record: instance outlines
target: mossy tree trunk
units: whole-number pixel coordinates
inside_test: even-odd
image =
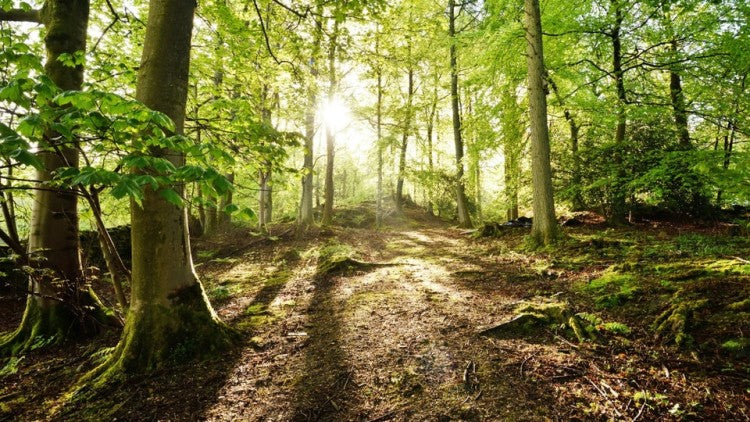
[[[531,149],[533,201],[533,221],[531,237],[537,244],[546,245],[554,241],[560,232],[556,220],[553,195],[550,159],[550,149],[547,116],[547,109],[541,21],[541,15],[538,0],[525,0],[525,28],[527,44],[527,56]]]
[[[122,337],[111,357],[87,378],[98,376],[94,385],[100,384],[120,375],[147,372],[175,362],[215,353],[229,346],[229,336],[226,326],[218,319],[209,302],[193,267],[188,234],[186,209],[166,201],[157,191],[146,189],[141,205],[131,202],[132,238],[132,285],[131,304]],[[151,0],[136,93],[137,99],[152,109],[163,112],[174,121],[176,134],[183,132],[187,92],[192,26],[195,4],[194,0]],[[184,156],[174,150],[152,150],[153,155],[165,157],[178,166],[184,164]],[[181,193],[182,186],[169,186]]]
[[[59,342],[72,337],[82,337],[96,333],[105,324],[113,324],[116,320],[105,309],[86,282],[81,265],[76,191],[47,186],[55,171],[62,167],[76,167],[80,158],[75,144],[58,142],[59,135],[49,130],[44,135],[40,151],[37,156],[44,166],[35,174],[41,188],[35,191],[30,226],[28,250],[32,271],[26,308],[20,326],[0,346],[0,354],[6,355],[22,353],[39,340]],[[46,33],[44,39],[46,54],[45,73],[61,90],[80,90],[83,82],[83,66],[68,67],[58,60],[61,55],[85,51],[89,11],[89,0],[48,0],[41,11],[24,15],[45,25]]]

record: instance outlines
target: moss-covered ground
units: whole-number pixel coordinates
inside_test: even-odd
[[[412,209],[399,223],[376,231],[368,226],[369,216],[347,216],[357,224],[318,229],[299,236],[291,226],[272,227],[268,238],[241,229],[194,242],[197,269],[220,318],[239,331],[243,340],[234,350],[208,361],[187,363],[132,380],[89,401],[67,406],[61,400],[77,378],[102,360],[117,340],[116,334],[91,342],[56,346],[6,362],[0,374],[0,419],[121,420],[328,420],[333,421],[570,420],[746,420],[750,410],[750,238],[734,235],[719,223],[706,226],[670,223],[645,223],[613,230],[593,223],[566,229],[566,240],[553,248],[532,251],[525,248],[525,229],[509,229],[492,238],[477,238]],[[502,325],[521,315],[532,315],[509,329]],[[9,313],[1,328],[11,330],[17,320]]]

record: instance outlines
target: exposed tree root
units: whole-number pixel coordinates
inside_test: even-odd
[[[70,339],[84,338],[98,333],[103,327],[121,327],[121,321],[99,301],[98,297],[90,290],[86,290],[79,293],[76,298],[77,305],[73,306],[68,303],[58,300],[29,295],[21,323],[17,329],[0,340],[0,357],[17,356],[32,350],[53,344],[58,344]]]
[[[477,333],[480,335],[510,338],[527,336],[538,330],[551,327],[556,329],[560,328],[566,331],[580,342],[597,340],[596,332],[597,328],[594,323],[587,318],[585,314],[575,314],[570,308],[568,304],[564,302],[542,299],[535,301],[522,303],[515,311],[516,315],[510,320],[497,325],[482,329]]]
[[[382,267],[400,265],[393,263],[376,263],[360,261],[354,258],[355,252],[352,248],[347,245],[339,244],[325,246],[319,254],[315,278],[319,280],[334,274],[357,270],[364,270]]]
[[[695,320],[695,313],[705,307],[709,301],[705,298],[700,300],[687,300],[678,302],[673,304],[658,317],[654,320],[653,327],[657,336],[669,342],[673,341],[677,346],[688,346],[692,344],[693,339],[689,331]]]

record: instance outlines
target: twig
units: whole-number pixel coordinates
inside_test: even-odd
[[[369,420],[368,422],[382,422],[390,419],[395,416],[396,411],[395,410],[389,412],[374,419]]]
[[[639,411],[637,415],[633,418],[632,422],[636,422],[641,416],[646,405],[646,401],[644,399],[644,402]]]
[[[734,256],[730,257],[732,258],[746,264],[750,264],[750,261],[747,260],[739,257]]]
[[[586,377],[584,377],[595,389],[600,395],[606,399],[609,404],[610,404],[617,415],[621,418],[623,417],[623,416],[615,404],[600,387],[595,384],[590,378]]]

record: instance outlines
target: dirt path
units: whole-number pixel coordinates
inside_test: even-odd
[[[607,337],[596,343],[574,344],[544,328],[518,338],[502,339],[477,336],[477,328],[508,320],[519,302],[537,296],[560,296],[577,311],[602,312],[578,296],[575,289],[611,265],[596,258],[581,265],[554,254],[517,252],[525,232],[521,231],[503,239],[473,240],[438,221],[423,218],[404,222],[403,228],[383,231],[346,228],[329,228],[298,238],[281,226],[278,237],[259,237],[240,230],[196,242],[197,267],[211,300],[223,320],[239,330],[245,340],[241,347],[217,359],[163,370],[144,378],[135,377],[90,401],[69,405],[51,419],[68,420],[100,420],[105,416],[119,420],[378,421],[619,420],[747,420],[750,407],[745,376],[720,361],[701,360],[661,344],[647,329],[650,320],[629,320],[631,335]],[[0,420],[50,420],[49,410],[79,378],[97,363],[93,357],[117,342],[117,332],[89,343],[71,344],[28,355],[18,373],[4,379],[0,391]],[[328,245],[346,245],[356,251],[359,261],[386,264],[326,277],[316,277],[319,251]]]
[[[538,347],[525,342],[485,339],[475,335],[476,326],[508,318],[508,307],[503,306],[519,298],[496,294],[492,279],[476,279],[475,275],[486,275],[486,264],[497,265],[499,258],[480,254],[455,230],[435,227],[382,234],[361,230],[340,241],[349,243],[368,261],[394,264],[369,271],[336,276],[313,282],[314,260],[300,262],[285,283],[276,286],[275,297],[260,299],[269,306],[261,312],[272,322],[258,326],[254,339],[257,348],[245,350],[228,376],[226,384],[217,394],[217,402],[205,413],[208,418],[225,420],[424,420],[537,419],[550,413],[555,387],[536,385],[525,380],[530,358]],[[232,319],[232,309],[252,307],[248,297],[224,308],[225,318]],[[260,290],[253,300],[269,292]]]

